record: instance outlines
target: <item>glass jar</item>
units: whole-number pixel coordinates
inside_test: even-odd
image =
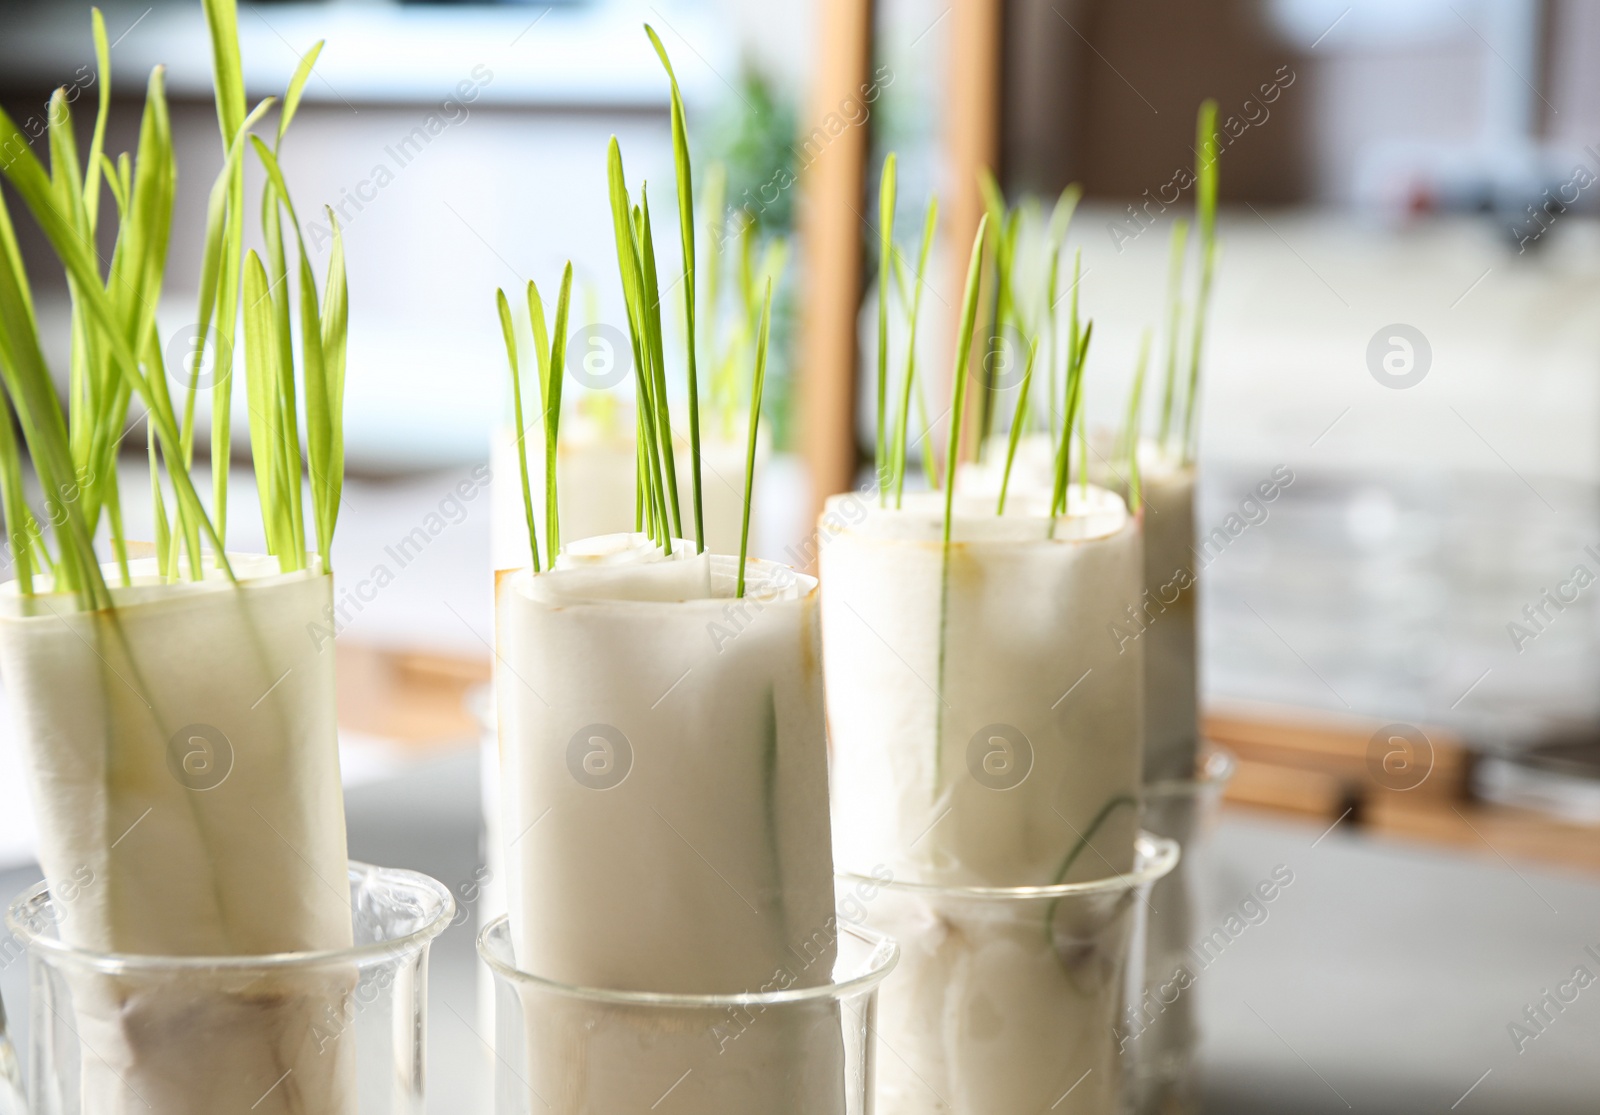
[[[895,942],[837,918],[831,928],[838,954],[828,982],[803,984],[804,954],[761,987],[740,994],[704,995],[646,993],[566,985],[517,969],[507,917],[490,922],[479,938],[479,953],[496,976],[496,1115],[614,1115],[633,1111],[672,1115],[869,1115],[874,1068],[872,1036],[877,987],[897,962]]]
[[[1198,933],[1197,918],[1203,910],[1205,876],[1209,870],[1208,839],[1223,793],[1237,765],[1230,753],[1214,749],[1204,756],[1195,779],[1162,781],[1144,786],[1142,826],[1149,831],[1176,841],[1183,855],[1179,867],[1154,885],[1147,921],[1143,977],[1119,1027],[1133,1054],[1133,1111],[1138,1115],[1183,1115],[1198,1109],[1198,1048],[1200,1043],[1190,950]]]
[[[71,913],[54,902],[45,882],[21,894],[7,910],[7,926],[27,947],[30,969],[28,1094],[32,1115],[119,1115],[153,1111],[163,1115],[215,1115],[233,1111],[270,1115],[424,1115],[428,947],[454,916],[454,901],[444,885],[415,872],[350,863],[349,887],[354,943],[349,949],[261,956],[171,957],[96,953],[72,947],[60,939],[59,922]]]
[[[989,1115],[1026,1112],[1120,1113],[1125,1096],[1125,1062],[1116,1027],[1124,1009],[1130,962],[1139,959],[1133,944],[1150,888],[1179,862],[1177,842],[1145,833],[1137,838],[1135,864],[1129,873],[1070,884],[1006,888],[927,885],[847,875],[840,882],[862,894],[869,925],[899,941],[902,963],[882,989],[877,1034],[886,1054],[880,1062],[876,1111],[881,1115]]]

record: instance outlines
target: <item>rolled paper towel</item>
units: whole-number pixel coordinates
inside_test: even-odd
[[[830,500],[826,518],[844,526],[821,547],[823,638],[833,765],[835,846],[841,869],[862,875],[883,864],[901,881],[969,886],[1039,885],[1094,878],[1129,869],[1134,855],[1140,766],[1143,648],[1136,640],[1119,645],[1109,629],[1140,590],[1141,551],[1138,524],[1119,497],[1102,489],[1072,487],[1066,516],[1050,518],[1047,497],[1022,493],[998,516],[991,500],[957,496],[950,544],[942,543],[942,495],[907,496],[904,510],[878,508],[856,494]]]
[[[73,894],[59,933],[73,947],[98,952],[180,957],[216,957],[338,950],[352,944],[343,804],[336,736],[331,578],[314,569],[282,574],[273,557],[233,556],[236,585],[212,569],[199,581],[164,583],[151,560],[131,562],[132,585],[110,589],[114,608],[86,613],[70,594],[0,588],[0,660],[39,825],[41,865],[55,895]],[[234,988],[128,980],[86,971],[75,988],[86,1049],[82,1084],[86,1110],[102,1115],[157,1109],[168,1115],[207,1115],[240,1107],[269,1115],[354,1112],[353,1048],[326,1021],[339,1015],[355,979],[353,970]],[[121,586],[120,573],[108,567],[106,582]]]
[[[695,995],[734,994],[829,983],[837,954],[815,581],[772,563],[749,561],[744,599],[734,598],[738,562],[676,543],[670,557],[640,535],[618,535],[569,545],[554,572],[503,575],[498,592],[498,692],[508,909],[517,966],[545,980],[576,987]],[[730,1112],[843,1113],[843,1041],[837,1013],[787,1022],[777,1017],[680,1028],[613,1003],[575,999],[558,1009],[528,1002],[530,1089],[563,1113],[694,1110],[707,1080],[720,1079],[715,1108]],[[690,1068],[699,1068],[696,1086],[666,1092]],[[738,1042],[738,1058],[720,1056],[731,1040]]]
[[[1186,779],[1194,776],[1199,744],[1197,610],[1198,578],[1194,516],[1196,467],[1161,450],[1150,438],[1139,446],[1143,556],[1143,592],[1128,600],[1117,622],[1117,637],[1145,644],[1144,778],[1148,781]],[[1049,439],[1039,434],[1020,438],[1007,492],[1048,495],[1054,485]],[[1099,437],[1090,455],[1090,472],[1095,482],[1128,498],[1129,473],[1124,463],[1115,460],[1109,437]],[[972,496],[997,497],[1003,473],[1003,461],[962,466],[957,490]]]
[[[1123,627],[1146,644],[1145,779],[1150,782],[1194,777],[1199,746],[1197,613],[1198,571],[1195,550],[1194,504],[1196,477],[1195,467],[1158,452],[1153,446],[1141,446],[1141,486],[1145,507],[1144,591],[1138,615]]]

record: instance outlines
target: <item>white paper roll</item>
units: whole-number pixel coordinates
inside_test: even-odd
[[[1144,777],[1149,781],[1193,778],[1199,744],[1197,614],[1198,564],[1195,552],[1194,506],[1196,469],[1165,453],[1149,438],[1139,448],[1142,497],[1143,592],[1118,621],[1118,638],[1132,638],[1146,645]],[[1031,434],[1020,439],[1008,488],[1012,498],[1025,493],[1036,497],[1053,489],[1053,463],[1048,436]],[[1126,463],[1112,459],[1110,437],[1096,438],[1088,456],[1093,481],[1128,498]],[[974,497],[997,497],[1003,471],[1003,454],[998,446],[990,463],[962,467],[957,490]]]
[[[836,856],[842,869],[865,875],[886,866],[897,880],[948,885],[1017,886],[1097,878],[1130,868],[1133,856],[1140,768],[1143,649],[1136,641],[1119,646],[1108,627],[1139,594],[1141,552],[1138,528],[1118,496],[1073,485],[1066,517],[1048,518],[1048,499],[1021,492],[998,517],[992,500],[957,496],[952,543],[942,545],[942,495],[907,496],[904,511],[880,509],[857,494],[831,499],[824,518],[845,525],[821,546],[823,638],[832,757]]]
[[[151,560],[133,562],[134,585],[112,588],[114,611],[83,613],[69,594],[21,595],[13,582],[0,589],[0,657],[39,824],[41,865],[65,912],[59,931],[68,944],[93,951],[171,956],[230,956],[341,949],[351,944],[345,832],[336,732],[330,577],[306,571],[281,575],[272,557],[233,556],[237,586],[211,571],[202,582],[162,583]],[[84,1089],[96,1114],[139,1110],[159,1096],[163,1115],[212,1115],[240,1098],[265,1115],[353,1111],[353,1065],[339,1036],[318,1040],[328,1006],[338,1011],[349,986],[341,980],[245,988],[228,995],[198,994],[178,983],[155,989],[97,975],[78,990],[84,1041],[98,1056],[84,1058]],[[268,1090],[290,1068],[293,1087]]]
[[[1196,474],[1193,465],[1184,465],[1148,447],[1141,447],[1141,473],[1145,512],[1144,595],[1140,610],[1144,626],[1140,641],[1146,642],[1145,778],[1150,781],[1194,778],[1199,743],[1197,615],[1198,565],[1195,554],[1194,506]]]
[[[748,562],[746,598],[733,599],[737,559],[694,555],[680,542],[670,560],[640,535],[623,535],[573,544],[554,573],[510,573],[499,581],[497,679],[509,915],[518,968],[565,984],[619,990],[707,995],[767,991],[776,972],[787,970],[797,986],[830,981],[836,950],[816,582],[770,562]],[[733,1064],[735,1059],[703,1061],[722,1039],[705,1027],[642,1034],[628,1058],[606,1058],[616,1012],[597,1004],[569,1009],[595,1012],[594,1043],[576,1017],[553,1039],[548,1007],[529,1003],[530,1086],[565,1112],[648,1110],[685,1070],[702,1063],[702,1075]],[[795,1030],[771,1016],[740,1037],[740,1063],[766,1064],[770,1072],[744,1072],[718,1102],[727,1111],[843,1112],[843,1045],[839,1026]]]

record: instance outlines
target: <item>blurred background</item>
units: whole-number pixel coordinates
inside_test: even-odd
[[[1292,865],[1297,885],[1205,978],[1208,1112],[1591,1112],[1600,1082],[1600,991],[1588,991],[1528,1044],[1507,1027],[1580,964],[1600,975],[1600,688],[1600,317],[1600,6],[1580,0],[578,0],[555,3],[242,3],[240,32],[251,99],[281,92],[306,49],[328,40],[282,158],[302,215],[332,206],[345,232],[352,301],[345,502],[334,560],[351,586],[382,565],[394,576],[382,590],[343,597],[337,641],[353,855],[432,872],[474,907],[480,868],[477,745],[493,636],[490,579],[508,491],[485,466],[509,409],[493,293],[576,269],[576,325],[604,327],[623,320],[604,177],[607,137],[619,137],[631,177],[673,189],[667,87],[639,23],[659,29],[683,84],[696,167],[725,166],[727,208],[753,219],[752,255],[785,244],[766,411],[771,447],[757,493],[756,553],[777,559],[802,551],[821,497],[868,481],[878,168],[886,151],[900,153],[898,240],[912,252],[929,192],[944,205],[927,312],[946,355],[985,165],[1012,201],[1084,187],[1068,243],[1084,253],[1083,310],[1097,321],[1087,394],[1091,425],[1113,424],[1123,405],[1142,330],[1159,324],[1171,220],[1189,214],[1194,111],[1210,95],[1224,120],[1219,268],[1201,417],[1200,536],[1224,529],[1226,541],[1201,557],[1203,681],[1210,733],[1242,760],[1216,838],[1218,919],[1277,863]],[[206,192],[221,162],[199,0],[105,3],[115,86],[108,150],[131,148],[148,71],[166,65],[180,173],[179,210],[160,318],[169,355],[190,349]],[[0,102],[28,136],[41,135],[51,91],[64,85],[85,130],[97,95],[86,2],[0,2]],[[468,919],[436,950],[435,1111],[483,1110],[486,1057]],[[28,811],[8,741],[0,741],[0,887],[8,896],[33,877]],[[46,322],[67,322],[66,291],[39,235],[19,220]],[[1424,733],[1420,780],[1395,777],[1373,745],[1397,724]],[[1413,338],[1418,373],[1402,386],[1379,366],[1395,334]],[[1293,477],[1270,505],[1245,503],[1279,469]],[[327,259],[326,218],[305,225],[314,256]],[[20,995],[22,964],[0,965],[0,990]],[[425,545],[394,549],[429,521]]]

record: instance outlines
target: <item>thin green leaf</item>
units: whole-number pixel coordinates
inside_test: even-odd
[[[564,269],[558,297],[549,361],[552,372],[545,412],[545,447],[547,551],[553,568],[561,550],[557,475],[559,436],[569,311],[573,271],[570,260]]]
[[[735,596],[742,599],[745,589],[745,572],[748,555],[749,531],[760,421],[768,346],[772,295],[772,285],[770,277],[767,282],[762,314],[759,327],[752,387],[749,432],[747,448],[740,548]]]
[[[86,160],[83,194],[90,229],[94,230],[98,224],[100,197],[100,178],[102,167],[105,135],[111,104],[111,81],[110,50],[103,15],[97,7],[92,12],[92,29],[97,66],[98,94],[97,113],[88,156]]]
[[[1027,405],[1040,340],[1034,335],[1030,343],[1023,380],[1020,386],[1016,407],[1010,429],[996,514],[1003,516],[1009,483],[1021,433],[1026,423]]]
[[[299,62],[286,91],[277,131],[276,144],[279,148],[299,106],[305,86],[315,64],[325,44],[324,40],[319,40],[306,53]]]
[[[653,380],[653,397],[658,449],[664,468],[664,480],[673,538],[684,538],[675,462],[675,449],[666,381],[664,343],[660,306],[660,293],[647,188],[641,185],[641,204],[636,213],[635,223],[639,255],[642,265],[641,310],[643,314]]]
[[[90,607],[102,607],[110,601],[93,550],[92,531],[83,518],[81,501],[68,497],[75,492],[76,477],[69,446],[67,425],[39,343],[28,296],[18,281],[27,282],[20,260],[11,255],[12,246],[0,237],[0,304],[0,375],[20,423],[28,451],[44,493],[47,516],[55,526],[60,555],[53,589],[81,592]],[[10,127],[10,120],[0,111],[0,122]],[[29,188],[38,189],[42,183],[32,181]],[[25,159],[15,159],[8,172]]]
[[[7,538],[17,569],[17,578],[22,592],[27,595],[33,594],[33,536],[39,529],[28,507],[24,493],[21,462],[13,426],[14,416],[10,403],[4,392],[0,392],[0,511],[3,515]]]
[[[1143,390],[1150,357],[1153,338],[1152,329],[1146,328],[1142,333],[1139,354],[1129,396],[1129,402],[1124,422],[1121,443],[1121,454],[1128,471],[1129,509],[1137,513],[1142,503],[1142,495],[1139,465],[1140,422]]]
[[[92,244],[86,242],[55,208],[49,179],[9,116],[0,110],[0,147],[17,153],[0,171],[12,183],[68,272],[74,291],[110,346],[112,364],[145,401],[163,447],[177,459],[182,442],[164,384],[155,384],[142,372],[136,352],[143,334],[154,330],[153,301],[138,295],[112,300],[100,281]],[[170,165],[170,133],[165,116],[160,69],[153,73],[146,108],[146,125],[141,128],[141,154],[148,152],[159,167],[145,178],[147,189],[132,186],[134,218],[144,229],[145,250],[126,256],[135,262],[130,266],[150,294],[158,294],[159,276],[149,284],[151,270],[165,260],[165,232],[170,226],[172,173]],[[233,576],[214,529],[185,470],[172,474],[178,501],[202,526],[227,577]],[[69,560],[103,591],[98,565],[92,563],[92,544],[72,556]],[[127,295],[132,281],[125,273],[122,280],[113,280],[121,295]],[[38,452],[30,438],[29,451],[38,466]],[[128,188],[128,175],[123,175],[124,189]]]
[[[1093,329],[1093,320],[1087,323],[1081,337],[1073,347],[1069,362],[1069,384],[1061,444],[1057,459],[1056,493],[1053,503],[1053,515],[1065,514],[1067,507],[1072,434],[1077,425],[1082,393],[1083,373]]]
[[[322,312],[321,335],[327,402],[330,445],[323,481],[330,542],[337,522],[337,512],[341,505],[345,458],[343,419],[348,329],[348,291],[342,230],[330,206],[326,213],[332,233],[332,242]]]
[[[161,491],[156,440],[153,427],[147,427],[147,443],[155,532],[155,550],[158,568],[164,577],[170,579],[175,557],[164,499]]]
[[[521,487],[533,572],[541,572],[540,552],[535,524],[527,455],[526,438],[527,432],[522,401],[521,373],[514,325],[508,301],[503,290],[497,290],[497,308],[510,368],[514,407],[514,419],[517,432],[516,445],[519,463]],[[529,300],[536,298],[530,283]]]
[[[971,351],[976,319],[983,261],[990,216],[986,213],[981,219],[972,245],[964,292],[952,380],[952,395],[944,496],[943,543],[947,548],[951,540],[956,471],[959,463],[963,415],[965,410]]]
[[[1187,220],[1181,218],[1174,220],[1169,251],[1169,261],[1166,300],[1166,353],[1164,382],[1158,431],[1158,443],[1164,448],[1168,445],[1175,413],[1178,360],[1182,313],[1182,286],[1189,225]]]
[[[224,165],[209,193],[198,303],[197,338],[200,347],[194,357],[196,369],[203,364],[206,345],[214,317],[218,318],[219,337],[226,330],[230,347],[233,329],[230,316],[219,312],[219,289],[226,284],[232,293],[232,308],[237,313],[237,280],[238,252],[228,234],[229,198],[242,161],[243,135],[270,107],[273,102],[270,98],[260,103],[243,122],[241,131],[229,145]],[[194,407],[199,378],[191,375],[185,407],[183,431],[186,446],[192,443]],[[220,351],[223,345],[220,339],[215,376],[225,377],[230,369],[231,355]]]
[[[51,96],[47,110],[48,127],[47,132],[51,161],[50,172],[55,200],[63,215],[82,236],[87,236],[90,226],[82,192],[83,174],[78,155],[72,114],[63,89],[58,87]]]
[[[875,408],[875,451],[874,462],[880,507],[886,506],[887,500],[889,457],[886,433],[888,417],[888,309],[892,264],[893,228],[896,203],[896,187],[897,155],[890,151],[884,162],[881,173],[879,197],[879,254],[878,259],[877,356]]]
[[[937,226],[938,204],[937,197],[930,197],[925,217],[922,240],[919,252],[915,286],[912,292],[907,351],[899,413],[899,428],[896,440],[895,481],[895,508],[900,508],[902,504],[908,446],[908,432],[913,383],[916,369],[916,345],[923,291],[926,286],[926,274],[932,245]],[[932,455],[925,450],[923,456],[926,465],[930,460]]]
[[[245,93],[239,47],[236,0],[203,0],[212,49],[215,98],[223,142],[228,144],[238,132],[245,113]]]
[[[658,537],[656,523],[666,519],[659,455],[652,416],[654,412],[652,379],[647,363],[642,286],[642,271],[620,149],[616,137],[612,136],[608,150],[608,190],[613,219],[613,228],[625,306],[627,311],[634,364],[644,497],[647,508],[646,520],[651,537],[663,543],[667,555],[671,553],[671,531],[660,532],[666,537]]]
[[[1221,145],[1216,129],[1217,103],[1208,99],[1202,103],[1197,120],[1196,144],[1197,168],[1196,202],[1201,271],[1191,336],[1191,350],[1188,387],[1185,400],[1182,458],[1186,464],[1194,460],[1199,387],[1203,349],[1217,253],[1215,227],[1219,190],[1219,164]]]
[[[324,572],[331,572],[331,547],[336,504],[330,505],[328,477],[332,453],[331,417],[321,338],[322,316],[310,261],[302,242],[300,246],[298,292],[299,298],[302,366],[305,388],[305,414],[307,453],[318,551]]]
[[[692,171],[687,136],[686,118],[680,89],[666,50],[655,30],[647,22],[645,29],[669,78],[671,90],[671,115],[683,272],[682,280],[685,293],[685,309],[688,397],[690,435],[693,514],[697,552],[705,552],[698,375],[697,294],[695,230]],[[711,310],[715,313],[714,297]]]
[[[252,249],[245,258],[243,291],[246,382],[251,454],[269,552],[282,560],[292,545],[277,488],[277,460],[281,447],[276,429],[278,413],[271,399],[278,366],[273,298],[264,264]]]
[[[527,289],[527,302],[533,338],[538,377],[541,410],[548,405],[550,373],[549,362],[549,336],[543,301],[535,283],[530,279]]]

